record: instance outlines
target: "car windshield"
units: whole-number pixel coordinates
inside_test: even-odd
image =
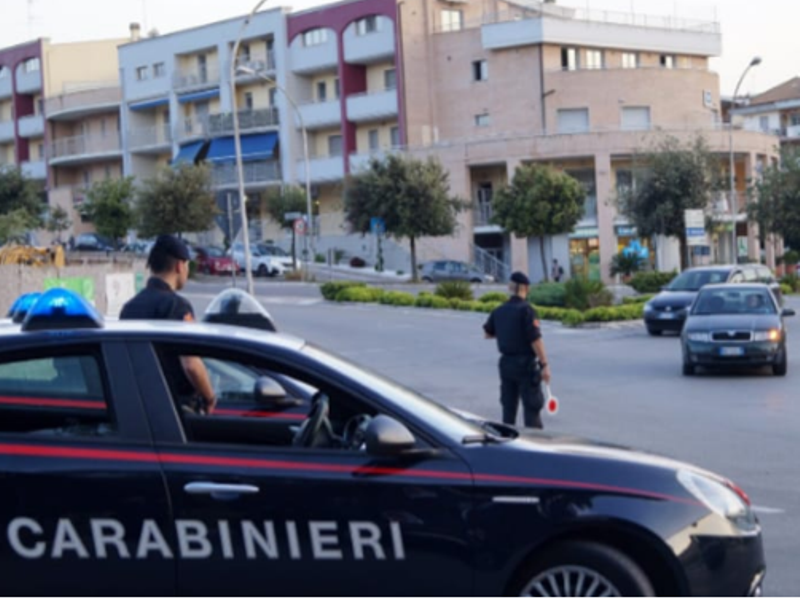
[[[728,275],[728,271],[720,270],[688,270],[676,278],[667,288],[670,291],[699,291],[704,285],[723,283],[727,281]]]
[[[765,314],[770,315],[777,314],[776,306],[768,290],[764,289],[750,289],[740,290],[714,289],[701,292],[696,301],[692,313],[694,315],[734,315],[738,314],[749,315]]]
[[[219,248],[211,247],[213,248],[207,248],[207,252],[210,257],[219,258],[224,257],[224,255],[223,251]]]
[[[265,255],[269,255],[279,257],[287,257],[288,253],[281,248],[276,246],[259,246],[259,248]]]

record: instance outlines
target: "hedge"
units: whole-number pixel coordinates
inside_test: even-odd
[[[335,301],[340,302],[350,302],[369,303],[378,302],[383,294],[383,290],[375,288],[369,288],[360,285],[358,286],[344,287],[336,296]]]
[[[479,301],[484,303],[489,302],[498,302],[503,303],[509,299],[509,295],[505,293],[501,292],[489,292],[480,297]]]
[[[379,300],[380,303],[386,305],[409,306],[414,306],[416,299],[414,295],[410,293],[398,291],[392,291],[388,292],[384,292],[381,296]]]
[[[646,303],[655,297],[655,294],[647,294],[631,297],[624,297],[622,300],[623,305],[627,305],[644,304]]]
[[[638,273],[632,277],[630,284],[637,292],[645,294],[651,294],[659,293],[662,287],[667,285],[679,274],[675,271],[671,272],[644,272]]]
[[[325,283],[320,287],[321,293],[326,300],[331,301],[336,301],[339,293],[345,289],[355,287],[365,288],[366,284],[365,283],[350,281],[333,281]]]

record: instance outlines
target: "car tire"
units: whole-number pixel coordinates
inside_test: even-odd
[[[682,370],[683,376],[692,376],[695,374],[696,370],[695,371],[695,366],[689,363],[685,362],[683,364]]]
[[[548,548],[523,571],[511,588],[511,595],[516,596],[601,596],[607,590],[611,596],[655,596],[655,592],[651,583],[642,569],[629,557],[618,550],[603,544],[592,542],[571,541],[558,544]],[[583,588],[575,588],[583,575]],[[593,594],[588,593],[596,582],[596,587]]]
[[[470,280],[471,285],[472,284],[481,284],[482,282],[482,280],[475,278],[474,278]]]
[[[426,276],[422,278],[422,281],[426,283],[433,283],[433,282],[432,278]]]
[[[788,369],[788,358],[785,349],[781,354],[780,360],[772,366],[774,376],[786,376]]]
[[[647,327],[647,331],[650,336],[662,336],[663,331],[662,330],[654,329],[650,327]]]
[[[260,264],[256,272],[257,276],[261,277],[265,277],[269,275],[269,272],[265,264]]]

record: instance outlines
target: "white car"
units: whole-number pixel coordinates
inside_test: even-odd
[[[292,270],[296,268],[296,264],[291,255],[281,248],[275,245],[260,243],[257,246],[257,250],[260,254],[269,256],[271,257],[280,263],[287,269]]]
[[[281,263],[273,257],[263,254],[256,249],[255,246],[251,246],[251,270],[255,275],[264,277],[268,276],[273,277],[285,274],[287,268]],[[243,244],[238,243],[233,245],[232,251],[232,255],[239,269],[244,270],[246,263]]]

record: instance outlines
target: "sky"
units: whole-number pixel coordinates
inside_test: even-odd
[[[721,58],[713,59],[711,68],[720,74],[722,95],[731,95],[740,76],[754,56],[760,56],[764,61],[759,67],[751,70],[741,87],[740,94],[760,93],[799,74],[794,61],[800,54],[800,37],[796,33],[796,24],[800,19],[800,3],[796,0],[652,0],[556,0],[559,5],[591,9],[595,11],[608,10],[657,15],[670,15],[685,19],[718,20],[722,25],[723,53]],[[55,43],[129,36],[130,22],[140,22],[144,33],[154,28],[163,34],[249,13],[256,4],[256,0],[0,0],[0,47],[6,47],[40,37],[48,37]],[[281,5],[301,10],[324,4],[330,0],[275,0],[265,4],[263,10]]]

